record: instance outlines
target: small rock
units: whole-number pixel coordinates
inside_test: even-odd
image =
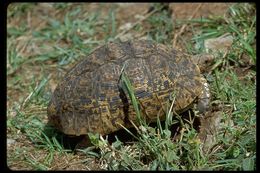
[[[137,14],[134,16],[135,18],[141,20],[145,18],[145,16]]]
[[[129,23],[126,23],[118,28],[120,29],[118,30],[127,30],[131,28],[132,27],[132,23],[131,22],[127,22]]]
[[[132,33],[128,33],[126,34],[125,34],[119,37],[121,41],[125,41],[130,40],[133,38],[133,34]]]
[[[16,142],[14,139],[7,139],[7,146],[9,147]]]
[[[119,6],[126,7],[131,5],[135,5],[135,3],[115,3],[118,4]]]
[[[205,40],[204,45],[208,54],[209,53],[212,51],[212,53],[215,53],[220,52],[225,53],[228,49],[229,48],[230,48],[233,42],[233,36],[228,33],[226,34],[225,34],[219,37],[215,38],[213,38]]]

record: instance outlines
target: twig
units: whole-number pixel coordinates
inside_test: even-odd
[[[211,74],[215,68],[216,69],[218,67],[222,64],[223,66],[223,62],[221,61],[220,60],[218,64],[218,62],[211,67],[208,73],[209,74]],[[223,58],[224,60],[229,52],[229,50],[226,50],[222,58],[222,60]]]
[[[182,34],[185,30],[185,29],[187,26],[187,24],[184,24],[181,28],[179,32],[176,34],[175,35],[173,41],[173,47],[176,47],[177,41],[178,36]],[[201,8],[202,4],[201,2],[197,7],[193,13],[189,18],[188,20],[192,20],[190,19],[194,18],[195,15],[200,8]]]
[[[144,17],[137,21],[131,26],[127,29],[123,31],[117,35],[115,36],[115,40],[116,39],[123,36],[123,35],[129,31],[133,28],[138,24],[139,24],[153,14],[160,9],[154,9],[154,10],[144,16]]]

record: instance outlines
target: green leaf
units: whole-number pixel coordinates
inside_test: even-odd
[[[139,104],[134,94],[134,91],[130,81],[126,75],[124,71],[124,69],[123,68],[120,78],[120,85],[126,93],[128,93],[129,96],[131,100],[131,102],[135,110],[137,117],[137,119],[139,123],[144,122],[141,117],[141,113],[139,109]],[[122,67],[124,68],[126,66]]]
[[[50,24],[53,28],[57,28],[60,27],[60,22],[58,20],[52,19],[50,18],[49,20]]]
[[[88,136],[90,140],[93,145],[98,146],[99,142],[99,134],[88,133]]]
[[[159,164],[157,160],[154,160],[151,165],[150,168],[150,170],[156,170],[158,166],[158,164]]]
[[[117,139],[116,141],[112,143],[113,148],[118,149],[120,149],[123,143]]]
[[[172,154],[174,153],[168,152],[166,154],[166,158],[168,162],[173,162],[173,161],[176,157],[176,155]]]
[[[8,35],[17,37],[23,35],[25,31],[26,30],[22,28],[22,29],[19,27],[20,28],[10,27],[6,29],[8,30],[7,31]]]
[[[252,157],[244,159],[243,160],[242,164],[244,172],[245,171],[249,171],[247,170],[251,171],[254,170],[255,164],[254,158]]]
[[[171,131],[167,129],[165,129],[166,130],[163,130],[164,135],[165,133],[165,139],[172,137],[171,136]]]

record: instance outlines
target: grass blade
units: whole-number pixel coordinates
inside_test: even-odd
[[[130,81],[126,75],[124,71],[125,65],[122,70],[122,72],[120,78],[120,84],[119,84],[123,89],[129,96],[129,97],[131,100],[131,102],[135,110],[137,117],[138,122],[141,124],[143,123],[141,122],[144,122],[141,116],[141,113],[139,109],[139,104],[135,96],[133,88]]]

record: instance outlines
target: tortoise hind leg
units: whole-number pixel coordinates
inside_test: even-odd
[[[75,149],[83,149],[88,147],[92,145],[88,135],[83,135],[80,141],[76,144]]]

